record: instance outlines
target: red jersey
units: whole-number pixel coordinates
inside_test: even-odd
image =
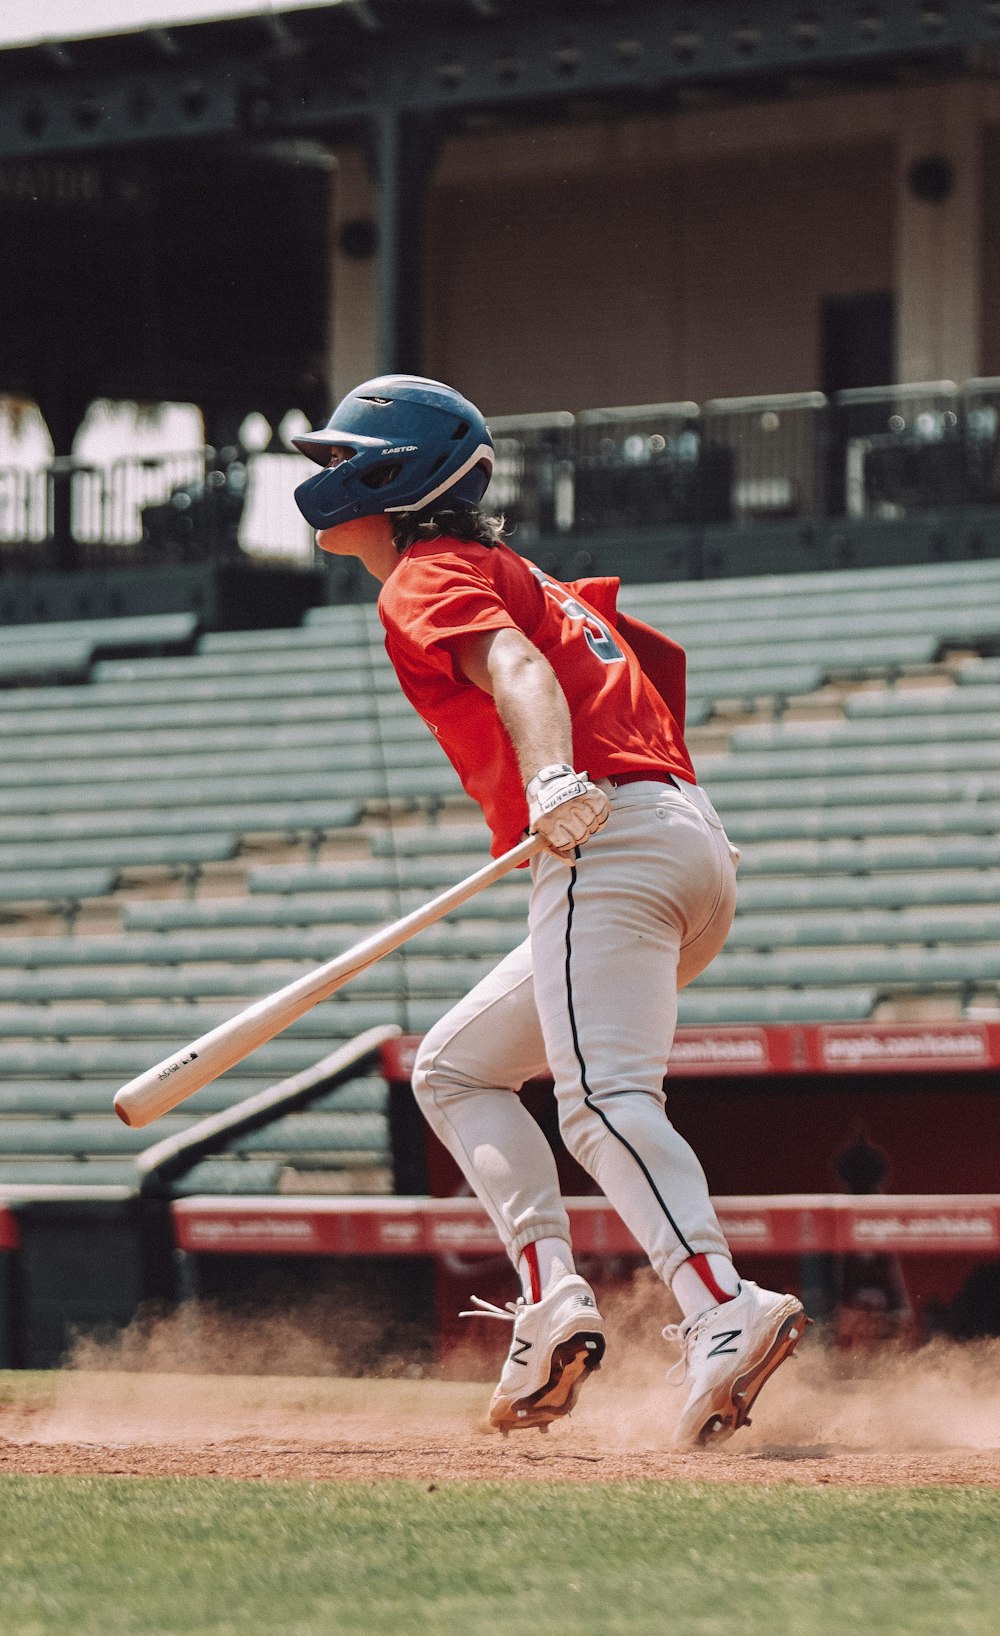
[[[676,715],[642,668],[636,654],[618,630],[617,579],[592,579],[563,585],[503,544],[492,547],[439,538],[411,545],[383,586],[377,607],[386,632],[386,649],[405,694],[440,742],[468,794],[481,806],[494,836],[493,852],[498,855],[516,844],[528,825],[528,809],[518,761],[491,696],[465,678],[453,657],[456,644],[467,634],[515,627],[548,659],[566,696],[572,721],[574,765],[594,779],[645,771],[666,771],[694,783],[695,774],[683,740],[683,651],[636,621],[621,620],[644,637],[643,648],[661,643],[667,663],[657,666],[645,661],[664,688],[677,690]]]

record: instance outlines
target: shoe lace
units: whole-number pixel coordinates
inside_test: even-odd
[[[709,1309],[691,1318],[676,1324],[669,1324],[662,1329],[662,1335],[665,1340],[680,1347],[680,1355],[668,1371],[666,1377],[668,1384],[679,1386],[683,1384],[687,1374],[691,1349],[691,1343],[713,1314],[715,1309]]]
[[[514,1323],[525,1305],[523,1298],[516,1301],[509,1301],[502,1307],[473,1295],[470,1299],[474,1310],[467,1310],[459,1313],[460,1318],[477,1318],[484,1317]]]

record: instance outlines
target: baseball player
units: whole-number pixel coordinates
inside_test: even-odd
[[[605,1351],[605,1328],[592,1290],[576,1270],[552,1149],[516,1094],[527,1079],[551,1070],[565,1145],[600,1186],[682,1308],[683,1321],[663,1332],[679,1344],[687,1392],[674,1429],[678,1447],[717,1445],[743,1424],[761,1387],[798,1342],[806,1321],[799,1300],[738,1278],[697,1158],[666,1117],[662,1085],[677,1016],[677,991],[706,967],[723,945],[735,910],[736,854],[696,777],[684,743],[685,658],[678,645],[617,609],[614,578],[562,584],[505,545],[499,523],[478,509],[494,466],[491,438],[481,412],[452,388],[427,379],[397,374],[368,381],[344,398],[325,428],[294,441],[323,468],[295,490],[299,507],[326,552],[356,556],[383,585],[378,603],[389,655],[404,692],[435,735],[491,827],[497,855],[516,844],[526,830],[541,833],[546,848],[533,859],[528,937],[428,1032],[419,1051],[412,1083],[424,1114],[485,1206],[521,1278],[522,1296],[502,1309],[473,1298],[478,1312],[513,1324],[512,1343],[488,1412],[500,1431],[547,1425],[570,1411]]]

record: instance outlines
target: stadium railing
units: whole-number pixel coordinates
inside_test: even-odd
[[[841,518],[886,523],[925,513],[994,507],[1000,502],[1000,377],[848,389],[829,398],[818,392],[622,406],[492,417],[497,462],[485,504],[506,517],[520,545],[546,539],[571,543],[595,536],[729,524],[762,525]],[[125,458],[100,466],[61,457],[38,469],[0,468],[0,562],[6,569],[91,568],[237,560],[246,555],[240,532],[256,458],[208,448],[175,455]],[[313,564],[306,535],[291,556],[283,543],[281,560],[304,570]],[[327,565],[334,578],[345,565]]]

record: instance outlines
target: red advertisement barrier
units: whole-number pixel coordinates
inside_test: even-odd
[[[1000,1067],[1000,1022],[969,1022],[945,1023],[874,1023],[691,1027],[678,1027],[669,1064],[670,1076],[681,1077],[716,1075],[779,1075],[799,1073],[945,1072]],[[403,1035],[382,1047],[382,1068],[388,1081],[409,1082],[419,1036]]]
[[[0,1251],[16,1250],[20,1245],[20,1238],[16,1216],[9,1210],[0,1206]]]
[[[463,1199],[391,1198],[237,1198],[205,1196],[176,1200],[172,1206],[175,1241],[179,1249],[201,1254],[399,1256],[497,1255],[502,1251],[491,1222],[475,1201]],[[723,1230],[736,1254],[873,1253],[991,1254],[1000,1251],[1000,1195],[851,1195],[720,1196],[714,1200]],[[567,1200],[575,1248],[580,1255],[641,1254],[636,1242],[604,1199],[583,1197]]]

